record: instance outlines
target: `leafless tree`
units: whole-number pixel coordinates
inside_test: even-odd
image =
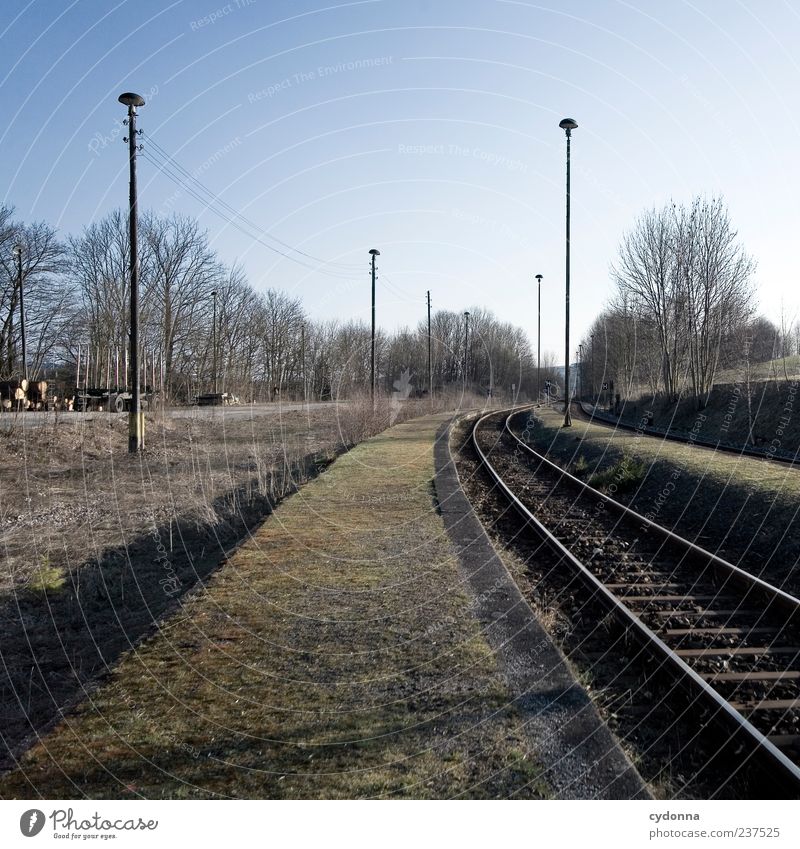
[[[142,229],[149,259],[147,273],[143,275],[144,289],[144,301],[147,305],[147,316],[143,323],[147,347],[163,355],[165,391],[171,396],[176,361],[184,363],[189,352],[196,349],[197,337],[209,326],[211,293],[222,280],[222,268],[209,244],[207,235],[200,228],[196,220],[177,215],[166,219],[148,215]]]
[[[21,363],[19,354],[21,347],[19,312],[19,278],[16,248],[21,247],[28,374],[32,380],[38,378],[48,358],[57,348],[60,342],[63,328],[70,318],[71,291],[64,277],[64,247],[57,237],[56,231],[46,223],[24,224],[13,219],[13,208],[0,205],[0,377],[21,376]]]
[[[743,326],[751,317],[754,294],[751,281],[755,264],[740,244],[723,201],[718,198],[697,198],[688,206],[672,204],[646,212],[638,218],[632,230],[624,236],[612,274],[617,284],[618,302],[630,309],[638,329],[653,333],[660,359],[660,383],[669,399],[676,400],[686,385],[702,407],[706,402],[719,365],[724,338],[731,326]]]
[[[732,225],[726,208],[719,198],[708,200],[696,199],[690,210],[682,209],[675,215],[682,223],[675,238],[692,243],[688,258],[683,263],[685,272],[685,296],[687,305],[689,366],[693,394],[702,407],[707,401],[718,367],[720,347],[727,327],[744,325],[752,317],[754,293],[751,281],[755,266],[753,259],[745,252]]]

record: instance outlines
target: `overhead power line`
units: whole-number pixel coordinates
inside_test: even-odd
[[[153,150],[144,149],[141,154],[165,176],[216,215],[238,230],[264,247],[288,260],[314,271],[341,279],[348,279],[353,276],[349,272],[360,268],[360,266],[328,261],[293,246],[272,235],[224,201],[188,171],[161,147],[151,136],[147,135],[148,141]],[[285,251],[266,240],[272,240],[285,248]],[[303,260],[309,260],[313,265]]]
[[[207,195],[220,206],[234,216],[247,224],[257,231],[284,247],[319,263],[332,266],[336,266],[350,270],[358,270],[360,266],[353,263],[344,263],[322,259],[293,246],[292,245],[265,231],[253,220],[242,214],[204,184],[192,173],[183,166],[148,134],[144,133],[148,141],[154,148],[156,153],[172,165],[175,170],[190,180],[197,186],[200,191]]]

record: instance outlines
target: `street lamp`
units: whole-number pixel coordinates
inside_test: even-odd
[[[464,363],[464,391],[466,391],[467,381],[468,359],[469,326],[470,313],[467,311],[464,312],[465,324],[465,340]]]
[[[26,349],[25,320],[23,283],[22,246],[19,244],[14,247],[13,252],[17,258],[18,272],[19,303],[20,317],[21,346],[22,364],[22,377],[26,382],[28,378],[27,360]]]
[[[595,366],[594,368],[595,352],[595,333],[590,333],[591,347],[591,369],[590,392],[592,399],[592,404],[595,404],[594,382]]]
[[[137,137],[136,122],[137,108],[146,104],[140,95],[128,91],[118,97],[119,102],[128,107],[128,136],[126,140],[129,146],[129,215],[130,249],[130,365],[129,380],[132,390],[132,407],[129,413],[129,453],[137,453],[144,448],[144,419],[141,408],[139,380],[138,343],[138,277],[139,271],[138,248],[138,217],[136,171]]]
[[[371,391],[371,399],[374,406],[375,386],[375,346],[376,324],[375,299],[376,293],[375,285],[376,283],[376,257],[380,255],[380,251],[372,248],[369,252],[371,256],[371,291],[372,295],[371,304],[371,381],[370,385]]]
[[[538,273],[535,277],[538,284],[538,308],[537,331],[537,405],[541,400],[541,389],[540,382],[541,371],[540,367],[541,361],[541,346],[540,342],[541,338],[541,282],[544,276]]]
[[[559,127],[565,131],[566,139],[566,263],[565,286],[565,402],[564,428],[572,426],[570,411],[570,384],[569,371],[570,343],[569,339],[570,329],[570,202],[571,198],[570,187],[570,156],[571,132],[579,126],[574,119],[564,118],[559,123]]]
[[[579,400],[582,398],[585,385],[583,370],[583,344],[579,342],[578,363],[578,372],[576,380],[576,388]]]

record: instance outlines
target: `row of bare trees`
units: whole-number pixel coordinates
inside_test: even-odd
[[[616,287],[615,295],[584,338],[583,386],[597,391],[602,383],[613,380],[624,398],[642,391],[665,395],[670,401],[688,393],[704,406],[720,369],[741,366],[745,361],[774,356],[780,333],[768,320],[755,316],[754,262],[740,242],[722,198],[697,198],[688,205],[670,204],[643,213],[622,240],[612,274]]]
[[[186,400],[216,386],[245,400],[270,400],[278,394],[318,399],[345,397],[368,390],[370,370],[370,327],[359,321],[312,322],[298,298],[274,289],[258,293],[248,282],[241,266],[222,264],[196,220],[176,214],[164,218],[147,211],[140,218],[140,345],[149,368],[144,383],[156,383],[170,400]],[[129,311],[129,245],[126,213],[117,210],[62,241],[48,224],[28,225],[15,221],[12,208],[0,207],[0,378],[20,376],[19,282],[13,246],[22,247],[29,376],[33,379],[60,374],[73,381],[81,355],[84,381],[96,387],[124,383]],[[431,347],[434,392],[454,386],[480,392],[526,397],[535,390],[535,364],[525,332],[480,309],[472,309],[468,336],[462,312],[439,311],[432,316]],[[376,337],[378,390],[392,394],[400,380],[404,389],[418,394],[429,389],[427,323]]]

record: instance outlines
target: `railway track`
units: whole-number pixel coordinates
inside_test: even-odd
[[[746,457],[750,457],[789,466],[795,468],[800,468],[800,462],[798,458],[769,453],[768,451],[726,444],[720,441],[715,442],[697,437],[690,438],[673,432],[643,428],[623,421],[604,413],[599,413],[590,409],[582,402],[574,401],[572,406],[582,420],[610,428],[633,432],[651,438],[687,444],[709,450]]]
[[[596,599],[626,629],[704,714],[711,714],[739,756],[757,758],[792,795],[800,794],[800,601],[640,515],[564,471],[529,446],[526,437],[533,415],[527,411],[485,415],[474,424],[472,435],[474,450],[493,482],[523,519],[558,557],[559,563],[573,570]]]

